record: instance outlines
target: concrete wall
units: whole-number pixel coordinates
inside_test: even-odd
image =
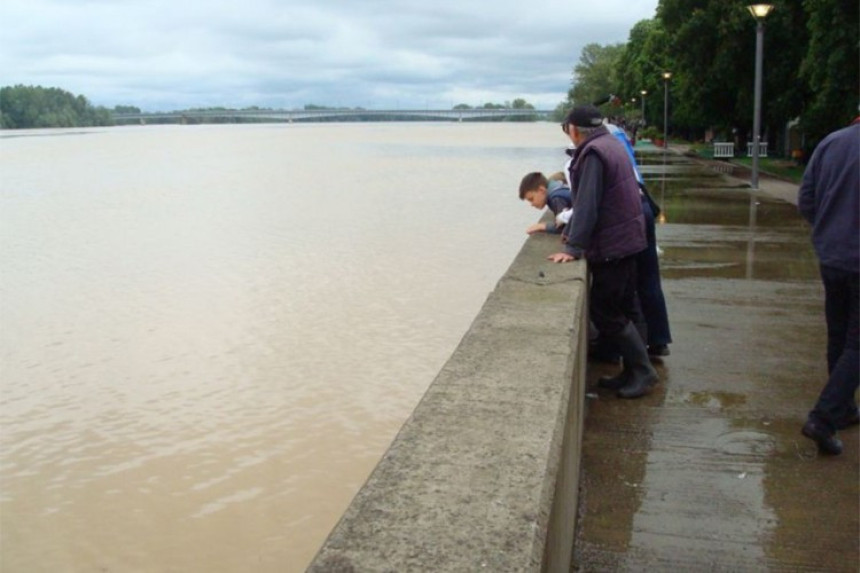
[[[585,263],[552,264],[545,257],[559,248],[559,237],[540,235],[529,238],[463,338],[311,564],[310,572],[457,571],[569,571],[576,514],[584,400],[585,358],[587,349],[586,272]]]

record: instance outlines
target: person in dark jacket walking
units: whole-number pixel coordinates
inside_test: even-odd
[[[559,264],[586,257],[591,275],[589,304],[590,318],[600,333],[618,348],[623,360],[623,370],[618,376],[600,379],[601,387],[616,389],[620,398],[635,398],[645,395],[658,380],[658,374],[650,362],[644,340],[629,317],[638,313],[636,293],[636,255],[647,248],[645,222],[636,175],[623,146],[602,123],[602,116],[595,106],[575,106],[566,119],[569,136],[576,147],[570,166],[570,178],[573,195],[573,217],[563,251],[550,255],[548,259]]]
[[[805,170],[798,195],[798,211],[812,226],[812,240],[820,265],[820,271],[825,291],[825,314],[828,334],[827,355],[829,377],[802,429],[803,435],[815,441],[821,453],[839,455],[844,448],[835,431],[860,422],[855,394],[860,383],[860,337],[858,333],[858,306],[860,302],[858,283],[860,276],[860,117],[849,126],[832,133],[818,144]]]

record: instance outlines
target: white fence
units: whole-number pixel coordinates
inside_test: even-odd
[[[734,142],[713,142],[713,158],[730,158],[734,157]],[[759,157],[768,157],[768,145],[766,141],[759,142]],[[747,157],[752,157],[754,142],[747,142]]]
[[[730,158],[734,157],[734,142],[714,142],[713,157],[716,158]]]
[[[768,157],[768,146],[766,141],[761,141],[763,142],[759,142],[759,157]],[[753,151],[754,142],[747,142],[747,157],[752,157]]]

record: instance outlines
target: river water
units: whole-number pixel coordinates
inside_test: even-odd
[[[102,129],[0,132],[0,532],[0,570],[4,572],[71,571],[303,571],[443,364],[523,243],[524,229],[540,215],[516,197],[520,177],[530,170],[557,171],[563,163],[564,135],[548,123],[356,123],[122,127]]]

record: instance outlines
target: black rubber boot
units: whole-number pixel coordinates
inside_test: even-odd
[[[621,398],[630,399],[641,397],[648,393],[659,380],[659,376],[650,361],[645,344],[636,328],[632,323],[628,323],[625,327],[614,339],[623,357],[624,370],[621,375],[615,377],[619,382],[626,377],[626,383],[618,389],[617,395]]]
[[[625,386],[629,383],[629,371],[625,369],[615,376],[610,377],[606,376],[600,377],[597,384],[601,388],[612,390],[618,390]]]

